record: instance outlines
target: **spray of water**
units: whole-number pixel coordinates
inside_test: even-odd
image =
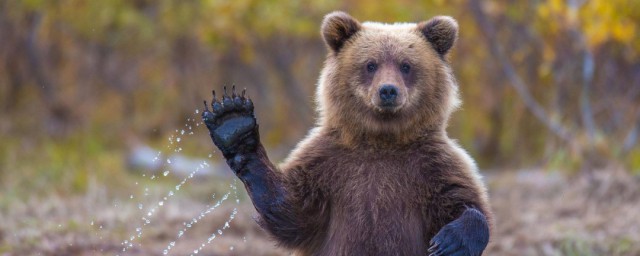
[[[161,208],[191,179],[201,170],[211,165],[206,161],[202,161],[202,163],[192,171],[178,183],[174,186],[174,190],[169,190],[164,197],[155,203],[150,204],[147,208],[134,232],[129,235],[122,243],[122,253],[134,247],[134,243],[140,240],[143,236],[144,228],[152,223],[152,219],[156,213]],[[235,203],[239,204],[239,200],[237,192],[237,181],[234,180],[229,186],[230,190],[211,206],[208,206],[196,216],[188,222],[183,223],[183,227],[177,232],[174,239],[168,243],[163,251],[163,255],[168,255],[179,239],[192,227],[220,206],[232,195],[235,199]],[[182,151],[180,144],[181,141],[194,134],[193,123],[197,127],[204,123],[198,121],[194,118],[188,118],[184,129],[176,130],[168,139],[169,144],[167,148],[177,153]],[[192,255],[198,254],[208,245],[212,243],[215,239],[223,234],[225,230],[230,229],[230,224],[238,212],[237,207],[234,207],[223,226],[218,228],[216,232],[212,233],[198,248],[194,249]],[[148,179],[153,180],[162,177],[166,177],[173,171],[171,158],[167,158],[165,163],[162,164],[162,176],[151,175]],[[160,161],[162,153],[159,150],[153,159],[153,162]],[[143,203],[138,203],[138,209],[141,210],[145,209]],[[144,192],[145,197],[149,195],[149,189],[145,187]],[[200,112],[196,108],[195,115]],[[134,199],[134,195],[130,195],[130,199]],[[232,245],[229,250],[234,250]],[[141,176],[146,177],[146,173]],[[212,154],[207,156],[211,158]],[[215,201],[215,193],[213,197]]]
[[[230,228],[230,224],[233,219],[234,219],[238,211],[236,206],[233,210],[232,212],[227,219],[227,220],[222,227],[217,230],[217,232],[212,233],[207,240],[206,243],[202,242],[198,249],[195,249],[191,255],[195,255],[202,251],[202,250],[205,246],[209,244],[218,236],[222,236],[224,231],[225,230],[229,228]],[[235,180],[234,183],[230,184],[230,186],[234,194],[236,200],[236,204],[239,204],[239,199],[237,195],[237,188]],[[233,246],[229,248],[231,249],[229,250],[233,250]]]

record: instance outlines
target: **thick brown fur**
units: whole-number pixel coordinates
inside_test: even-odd
[[[254,151],[254,138],[236,153],[229,151],[225,156],[234,170],[245,184],[261,217],[261,224],[284,246],[292,249],[299,255],[427,255],[430,241],[446,225],[457,219],[469,206],[478,210],[485,216],[490,227],[492,220],[487,194],[475,164],[468,154],[449,138],[445,130],[450,115],[459,105],[457,85],[445,57],[457,38],[457,24],[452,18],[438,17],[420,24],[398,24],[360,23],[345,13],[335,12],[326,16],[322,26],[322,33],[329,51],[319,82],[316,96],[319,115],[318,124],[277,169],[270,162],[263,147],[258,143]],[[385,106],[378,100],[380,87],[391,84],[398,88],[396,104],[392,107]]]
[[[295,247],[302,255],[347,255],[351,253],[386,255],[425,255],[429,240],[446,224],[457,218],[466,206],[475,206],[485,215],[490,223],[492,219],[486,191],[473,161],[464,150],[448,137],[445,130],[448,118],[458,105],[457,85],[444,56],[457,38],[457,24],[450,18],[438,17],[418,25],[347,24],[346,27],[361,27],[360,31],[349,36],[342,46],[335,48],[328,42],[329,52],[318,86],[317,97],[319,115],[318,127],[313,129],[280,167],[287,182],[291,200],[302,206],[300,215],[309,217],[304,223],[317,228],[309,230],[311,239]],[[379,113],[370,101],[369,89],[378,85],[362,77],[364,65],[372,59],[391,59],[396,62],[409,61],[416,73],[403,83],[405,106],[393,113]],[[331,27],[332,18],[339,17],[344,24],[346,14],[340,12],[327,15],[322,28]],[[440,33],[431,40],[451,40],[435,46],[424,33],[431,30]],[[382,80],[401,81],[390,72]],[[441,25],[451,22],[455,25],[455,31],[447,31],[449,27]],[[333,32],[322,31],[325,38]]]

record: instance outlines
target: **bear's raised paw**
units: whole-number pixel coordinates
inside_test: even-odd
[[[245,96],[246,89],[240,94],[236,94],[235,86],[232,87],[232,92],[231,96],[228,95],[226,85],[221,101],[217,100],[215,90],[212,91],[213,97],[210,111],[206,101],[204,101],[205,108],[202,114],[203,120],[215,145],[220,149],[224,156],[228,159],[235,157],[238,153],[249,153],[253,151],[259,140],[257,123],[255,118],[253,102]]]

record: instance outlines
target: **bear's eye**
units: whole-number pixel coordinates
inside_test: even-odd
[[[401,72],[405,74],[408,74],[410,72],[411,68],[411,66],[407,63],[402,63],[400,67]]]
[[[371,73],[376,71],[377,69],[377,64],[373,62],[369,62],[368,64],[367,62],[366,68],[368,72],[372,72]]]

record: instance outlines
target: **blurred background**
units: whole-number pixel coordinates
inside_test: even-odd
[[[318,30],[323,16],[333,10],[345,10],[360,21],[419,22],[437,15],[451,15],[460,23],[460,38],[449,59],[459,83],[464,106],[453,115],[448,131],[477,161],[489,185],[497,224],[489,249],[490,255],[640,255],[640,177],[640,0],[451,1],[387,1],[374,4],[369,1],[313,1],[201,0],[176,1],[118,0],[111,1],[55,0],[0,1],[0,255],[54,254],[143,254],[188,254],[196,250],[205,255],[284,255],[252,221],[253,210],[240,183],[236,183],[211,143],[199,117],[203,99],[210,99],[210,90],[233,84],[246,89],[254,100],[263,140],[273,161],[281,160],[315,122],[313,95],[326,52]],[[197,218],[226,193],[238,193],[239,203],[228,201],[204,217]],[[213,241],[207,239],[221,228],[230,216],[233,221],[225,234]],[[202,223],[178,236],[192,218]],[[153,209],[150,225],[143,217]]]

